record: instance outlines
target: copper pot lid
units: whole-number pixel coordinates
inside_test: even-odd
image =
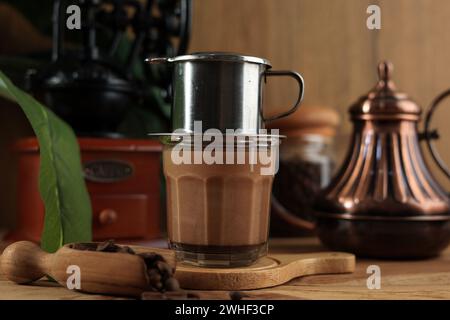
[[[404,93],[397,91],[395,84],[392,80],[393,66],[391,62],[385,61],[378,64],[378,82],[372,90],[367,94],[363,96],[354,104],[350,107],[349,111],[353,119],[362,119],[369,120],[373,119],[382,120],[398,120],[402,119],[407,120],[418,121],[421,113],[421,109],[419,105],[412,100]]]

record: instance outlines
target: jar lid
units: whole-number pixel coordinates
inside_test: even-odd
[[[363,96],[354,104],[350,107],[349,111],[353,118],[366,119],[383,119],[390,120],[401,119],[418,120],[422,109],[404,93],[397,91],[396,87],[391,78],[393,70],[393,64],[385,60],[378,65],[378,74],[379,78],[378,82],[372,90],[367,94]]]
[[[336,136],[336,130],[340,122],[339,114],[332,108],[320,106],[304,106],[289,116],[272,122],[268,127],[274,129],[280,129],[280,134],[285,135],[289,138],[290,137],[310,135],[319,135],[331,137]]]

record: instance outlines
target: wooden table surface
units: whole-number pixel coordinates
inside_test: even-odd
[[[410,261],[388,261],[357,259],[356,268],[354,274],[330,275],[315,275],[296,279],[277,287],[259,290],[245,291],[250,299],[450,299],[450,247],[441,256],[430,260]],[[44,280],[29,286],[20,286],[7,281],[0,273],[0,299],[119,299],[112,297],[84,294],[71,291]],[[325,251],[314,238],[274,239],[270,242],[272,252],[294,253],[307,252]],[[369,265],[378,265],[381,270],[381,289],[367,289],[367,279],[370,275],[366,271]],[[202,291],[198,294],[203,298],[218,299],[225,299],[229,297],[229,292],[219,291]]]

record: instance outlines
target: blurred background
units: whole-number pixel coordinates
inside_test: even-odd
[[[376,67],[378,62],[385,59],[392,61],[395,67],[393,78],[399,89],[407,93],[426,110],[434,97],[450,87],[450,19],[450,2],[446,0],[349,0],[341,1],[321,0],[194,0],[191,36],[188,51],[230,51],[269,59],[275,69],[290,69],[298,71],[304,76],[306,87],[304,105],[312,107],[327,106],[338,111],[341,121],[335,146],[339,165],[346,150],[352,126],[347,115],[348,106],[374,86],[377,78]],[[0,1],[0,69],[13,78],[19,79],[26,68],[34,63],[30,56],[48,53],[51,47],[51,15],[52,1],[15,1]],[[0,167],[3,171],[0,183],[0,226],[7,227],[14,224],[14,164],[8,145],[12,138],[29,135],[30,130],[19,109],[2,101],[0,105]],[[291,104],[295,94],[295,85],[287,80],[276,79],[268,83],[265,105],[269,112]],[[441,138],[437,144],[444,159],[450,164],[450,149],[448,143],[450,136],[450,127],[447,123],[450,115],[450,106],[442,106],[437,112],[433,126],[439,128]],[[381,7],[381,30],[368,30],[366,26],[367,8],[371,3]],[[438,179],[449,189],[450,188],[430,160],[430,166]]]

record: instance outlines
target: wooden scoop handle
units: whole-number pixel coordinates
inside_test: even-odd
[[[25,241],[20,241],[12,244],[3,251],[0,262],[0,268],[3,274],[10,280],[16,283],[23,284],[29,283],[38,280],[49,273],[49,267],[52,254],[49,254],[41,250],[39,246],[31,242]]]

